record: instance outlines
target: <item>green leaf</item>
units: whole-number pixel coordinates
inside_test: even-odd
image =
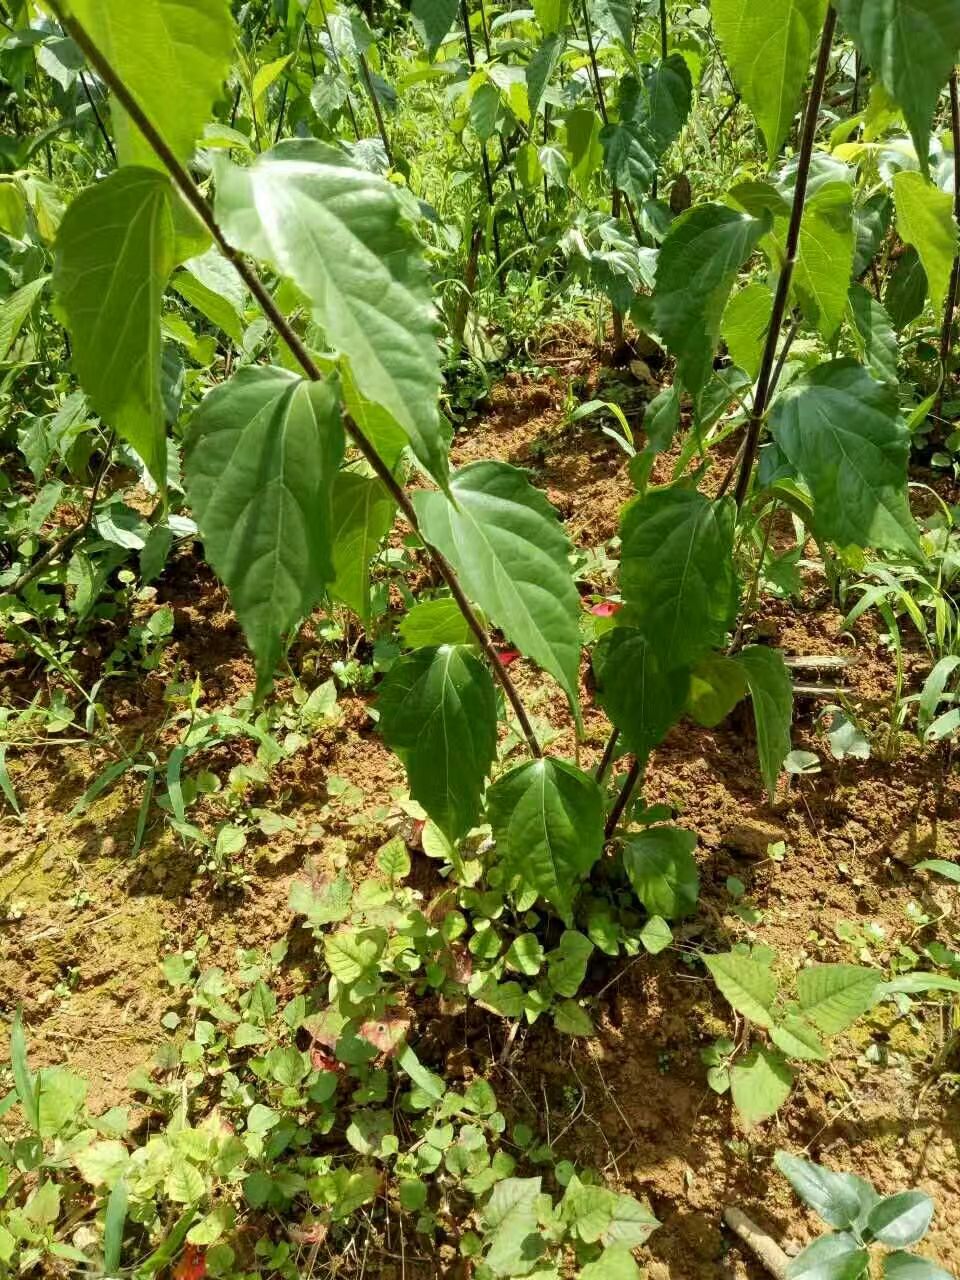
[[[927,859],[913,865],[912,871],[929,871],[960,884],[960,865],[943,859]]]
[[[36,1075],[36,1090],[38,1101],[38,1134],[44,1138],[62,1137],[65,1131],[80,1122],[86,1102],[87,1082],[64,1067],[41,1068]]]
[[[953,195],[940,190],[916,172],[898,172],[893,177],[897,230],[902,240],[916,249],[926,274],[931,302],[935,310],[942,311],[958,249],[958,229],[953,210]]]
[[[345,929],[337,933],[325,935],[323,940],[325,961],[332,974],[342,983],[351,984],[363,976],[375,963],[382,949],[379,937],[363,934],[351,929]]]
[[[424,44],[431,60],[452,28],[458,13],[458,0],[413,0],[410,11],[414,29]]]
[[[678,828],[664,826],[650,828],[631,838],[626,845],[623,855],[625,869],[632,886],[649,914],[667,919],[677,919],[691,914],[695,909],[699,893],[699,874],[693,852],[697,844],[695,833]]]
[[[801,970],[797,977],[797,988],[801,1010],[806,1018],[813,1023],[826,1035],[836,1034],[848,1027],[875,1004],[879,994],[880,980],[876,971],[864,967],[840,964],[836,965],[819,965]]]
[[[862,284],[853,284],[850,289],[848,301],[858,343],[864,359],[873,377],[882,383],[896,384],[898,380],[899,350],[893,320],[887,311]]]
[[[29,1068],[26,1040],[21,1013],[18,1009],[14,1014],[10,1035],[10,1056],[16,1094],[20,1102],[25,1120],[33,1132],[39,1132],[39,1100],[36,1082]]]
[[[48,276],[44,275],[24,285],[4,299],[0,306],[0,364],[6,360],[26,320],[48,281]]]
[[[107,1139],[92,1144],[74,1157],[74,1162],[84,1179],[94,1187],[105,1186],[112,1188],[122,1176],[130,1160],[129,1154],[122,1143],[114,1139]]]
[[[193,1204],[201,1200],[205,1194],[206,1186],[202,1173],[182,1155],[174,1152],[164,1184],[164,1190],[167,1196],[175,1202],[183,1204]]]
[[[752,218],[718,204],[702,204],[691,209],[673,222],[660,250],[652,308],[654,328],[677,358],[679,378],[692,396],[698,396],[712,373],[714,355],[727,302],[738,272],[770,228],[770,217]]]
[[[791,728],[793,713],[793,693],[792,682],[780,651],[761,646],[748,646],[736,659],[744,672],[751,696],[756,727],[758,753],[761,772],[771,803],[775,797],[778,778],[785,760],[791,749]]]
[[[565,122],[566,147],[570,161],[570,173],[583,197],[589,197],[591,181],[603,158],[603,150],[600,140],[600,120],[593,106],[583,106],[575,109],[567,114]]]
[[[786,1273],[788,1280],[862,1280],[869,1264],[869,1252],[860,1246],[854,1236],[844,1233],[823,1236],[817,1239],[788,1264]]]
[[[676,53],[664,61],[650,68],[640,80],[628,74],[621,80],[618,93],[618,122],[605,125],[599,134],[604,153],[604,164],[614,187],[621,189],[628,197],[642,203],[656,176],[659,159],[679,134],[690,112],[692,89],[690,74],[685,58]]]
[[[535,935],[531,933],[525,933],[517,936],[512,943],[505,957],[507,968],[530,977],[536,976],[542,967],[544,956],[543,947]]]
[[[829,1225],[840,1230],[853,1226],[860,1215],[862,1206],[857,1185],[849,1176],[779,1150],[773,1159],[777,1169],[787,1178],[797,1195]]]
[[[874,1239],[889,1248],[903,1249],[919,1242],[927,1232],[933,1217],[935,1207],[931,1198],[920,1190],[910,1190],[883,1198],[872,1208],[867,1221],[867,1226]]]
[[[775,160],[799,110],[814,48],[819,39],[827,8],[827,0],[764,0],[759,5],[753,0],[712,0],[711,11],[716,34],[737,88],[755,117],[764,136],[771,162]]]
[[[852,187],[844,180],[825,183],[808,199],[804,209],[793,286],[802,311],[809,322],[816,327],[827,344],[831,343],[842,321],[846,309],[855,249]],[[784,246],[786,230],[783,226]]]
[[[593,21],[598,30],[615,40],[619,40],[627,50],[631,49],[633,41],[633,7],[629,0],[589,0]]]
[[[837,0],[836,7],[843,24],[874,74],[903,111],[914,142],[923,172],[927,173],[930,130],[941,91],[955,65],[960,44],[960,9],[953,0]]]
[[[773,1026],[773,1010],[777,992],[777,981],[768,964],[738,950],[714,955],[704,955],[704,962],[724,998],[742,1015],[758,1026],[769,1028]]]
[[[619,729],[629,750],[645,759],[652,749],[662,741],[682,713],[689,688],[689,672],[687,668],[666,670],[642,633],[630,627],[616,627],[603,636],[593,651],[593,663],[597,686],[595,698],[614,726]]]
[[[185,263],[183,271],[177,273],[172,282],[173,286],[186,301],[226,334],[238,348],[242,348],[246,326],[244,316],[246,301],[246,288],[233,267],[214,247],[208,252]]]
[[[376,862],[378,869],[392,880],[403,879],[410,873],[412,864],[408,850],[404,840],[401,836],[396,836],[387,842],[378,852]]]
[[[773,297],[767,285],[755,280],[732,296],[725,309],[721,328],[722,334],[732,360],[754,380],[758,375],[772,313]]]
[[[789,1057],[805,1061],[827,1061],[829,1056],[816,1033],[805,1020],[795,1015],[787,1015],[781,1024],[771,1029],[771,1038],[774,1044]]]
[[[897,1251],[885,1257],[883,1263],[884,1280],[954,1280],[953,1274],[947,1272],[926,1258],[901,1251]]]
[[[266,262],[294,282],[310,301],[314,318],[332,346],[346,357],[361,395],[387,409],[406,434],[417,457],[442,486],[447,479],[446,439],[436,402],[441,378],[430,280],[417,240],[407,224],[396,190],[385,179],[352,165],[337,148],[315,141],[287,141],[258,157],[250,167],[241,169],[221,159],[217,167],[216,214],[226,235],[237,247]]]
[[[901,331],[921,315],[924,309],[928,289],[926,274],[917,251],[909,246],[899,259],[889,277],[884,293],[883,302],[892,319],[897,330]]]
[[[456,601],[448,597],[418,603],[405,615],[399,626],[400,639],[406,647],[414,649],[444,644],[459,645],[475,643],[474,637]]]
[[[852,545],[920,553],[919,540],[906,498],[907,464],[910,446],[910,434],[899,412],[897,388],[875,382],[856,362],[845,359],[825,363],[791,383],[779,396],[772,410],[771,429],[774,439],[811,490],[814,508],[814,530],[818,537],[844,547]]]
[[[736,1109],[748,1125],[758,1125],[776,1113],[788,1098],[794,1083],[793,1073],[781,1055],[758,1046],[741,1061],[730,1067],[731,1092]]]
[[[512,1276],[522,1274],[531,1269],[531,1261],[543,1253],[543,1245],[538,1232],[538,1208],[542,1178],[538,1176],[530,1178],[505,1178],[495,1186],[483,1211],[485,1234],[492,1243],[484,1261],[495,1276]]]
[[[630,606],[630,622],[641,630],[664,664],[674,667],[694,662],[709,649],[722,647],[736,607],[737,585],[732,556],[736,505],[728,498],[716,503],[694,489],[674,487],[656,490],[630,503],[623,512],[621,531],[621,586],[625,602]]]
[[[221,93],[232,63],[235,33],[228,0],[141,0],[133,6],[126,0],[70,0],[71,10],[180,162],[187,163]],[[163,167],[150,146],[115,100],[111,106],[119,163]]]
[[[594,950],[594,945],[587,937],[575,930],[564,930],[557,947],[547,955],[548,980],[554,992],[563,997],[575,997],[585,977],[588,961]]]
[[[540,759],[516,767],[497,780],[487,793],[488,810],[498,853],[508,876],[520,876],[565,917],[569,916],[577,887],[601,855],[604,837],[603,798],[596,781],[572,765],[556,759]]]
[[[657,955],[673,942],[673,933],[666,921],[662,917],[653,915],[645,924],[641,930],[639,936],[645,950],[652,955]]]
[[[583,1266],[579,1272],[579,1280],[641,1280],[642,1274],[633,1256],[630,1247],[618,1244],[606,1248],[599,1258]]]
[[[332,487],[345,446],[335,383],[311,383],[280,369],[252,365],[206,395],[190,424],[185,464],[186,487],[208,558],[228,589],[241,626],[256,657],[260,689],[269,683],[283,650],[284,636],[311,612],[334,573],[331,552],[333,519]]]
[[[554,1009],[553,1020],[555,1029],[562,1034],[584,1037],[589,1037],[595,1035],[595,1028],[591,1019],[584,1009],[574,999],[567,999],[560,1002]]]
[[[478,819],[485,780],[496,756],[497,710],[495,687],[486,665],[468,646],[443,645],[438,648],[421,648],[395,662],[381,687],[377,705],[380,715],[380,729],[389,746],[400,755],[409,776],[411,792],[444,834],[454,841],[465,835]]]
[[[545,32],[547,37],[531,58],[525,72],[530,118],[535,119],[539,110],[545,91],[549,84],[558,65],[564,46],[564,37],[560,34],[552,34]]]
[[[370,617],[370,565],[384,538],[392,527],[396,510],[395,502],[378,478],[350,470],[340,470],[334,479],[332,498],[332,552],[334,576],[330,584],[330,593],[345,603],[366,623]]]
[[[742,667],[736,660],[725,655],[713,654],[701,660],[691,674],[686,710],[697,723],[709,728],[715,727],[723,721],[747,694],[747,684],[746,675]]]
[[[80,381],[97,413],[136,449],[159,486],[165,483],[167,459],[164,406],[161,388],[161,299],[176,260],[172,189],[166,176],[146,168],[125,168],[85,191],[70,206],[57,233],[54,290],[64,310],[73,345],[73,363]]]
[[[580,644],[579,630],[580,602],[568,563],[569,543],[546,496],[530,484],[524,472],[499,461],[476,462],[457,471],[450,483],[450,500],[438,492],[421,492],[413,497],[424,537],[452,563],[467,594],[525,655],[533,660],[558,680],[574,706],[577,702]]]
[[[566,28],[569,16],[569,0],[533,0],[534,13],[544,35],[549,36]]]
[[[115,1275],[119,1272],[121,1260],[124,1228],[128,1203],[128,1191],[125,1181],[121,1178],[114,1185],[107,1202],[104,1220],[103,1250],[104,1254],[104,1271],[107,1276]]]

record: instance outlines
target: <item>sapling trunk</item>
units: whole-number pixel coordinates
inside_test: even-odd
[[[956,309],[960,301],[960,251],[954,261],[946,302],[940,350],[942,380],[934,411],[934,417],[936,424],[941,419],[948,381],[947,363],[951,353]],[[954,216],[960,230],[960,79],[955,67],[950,79],[951,118],[954,161]]]
[[[504,290],[504,282],[501,269],[502,263],[502,254],[495,208],[495,199],[492,178],[487,150],[486,141],[481,138],[480,143],[481,161],[488,208],[490,213],[493,245],[498,289],[501,294]],[[460,0],[460,11],[468,63],[472,74],[476,69],[476,57],[471,28],[467,0]]]
[[[785,260],[782,266],[758,378],[735,495],[738,506],[742,506],[748,493],[761,435],[775,384],[773,380],[780,331],[786,315],[798,249],[814,144],[837,20],[836,12],[831,4],[826,13],[814,79],[807,104],[801,137],[793,204],[787,237]]]
[[[254,269],[224,235],[207,200],[106,57],[77,20],[63,12],[60,0],[50,0],[50,9],[150,145],[173,182],[249,290],[310,381],[323,382],[326,378],[303,343]],[[542,758],[543,752],[515,685],[507,672],[488,633],[466,595],[452,566],[421,534],[418,516],[409,496],[361,428],[347,416],[343,424],[348,437],[376,474],[415,534],[421,537],[428,555],[484,653],[513,710],[530,751],[535,758]]]

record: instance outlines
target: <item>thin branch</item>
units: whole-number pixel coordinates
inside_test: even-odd
[[[504,293],[505,283],[501,272],[502,260],[502,252],[495,208],[495,197],[486,143],[485,139],[480,139],[481,162],[488,205],[490,212],[494,253],[499,293]],[[467,0],[460,0],[460,11],[468,63],[472,74],[476,69],[476,56],[470,24],[470,19]]]
[[[99,131],[103,138],[115,166],[118,164],[117,154],[112,140],[97,107],[82,69],[79,73],[79,79],[86,98],[93,112]]]
[[[362,52],[358,52],[358,61],[376,119],[378,129],[385,151],[389,166],[394,167],[393,155],[380,103],[365,56]]]
[[[174,183],[247,287],[310,381],[324,381],[324,375],[256,272],[237,249],[227,240],[204,196],[115,70],[79,23],[62,12],[60,0],[50,0],[50,7],[163,163]],[[423,541],[427,552],[487,658],[517,718],[532,755],[541,758],[542,750],[518,693],[484,627],[466,596],[452,567],[443,555],[427,541],[420,529],[417,514],[410,498],[360,427],[348,418],[346,429],[353,443],[390,494],[412,530]]]
[[[642,776],[642,766],[640,760],[635,758],[622,786],[621,790],[606,823],[605,830],[605,837],[608,841],[613,835],[622,816],[629,804],[635,789]]]
[[[948,376],[947,363],[952,349],[955,313],[960,299],[960,252],[955,258],[946,302],[940,350],[940,357],[942,369],[942,379],[933,415],[936,422],[941,418],[947,390]],[[951,118],[954,161],[954,215],[956,222],[960,225],[960,81],[955,67],[950,79]]]
[[[602,783],[613,761],[621,732],[614,727],[609,737],[603,755],[595,773],[595,778],[598,783]]]
[[[780,330],[786,314],[798,247],[813,151],[837,18],[836,12],[832,5],[827,10],[813,83],[807,104],[800,146],[793,204],[786,245],[786,257],[781,270],[750,420],[741,468],[735,494],[738,507],[743,505],[748,492],[761,434],[773,389],[772,379]]]

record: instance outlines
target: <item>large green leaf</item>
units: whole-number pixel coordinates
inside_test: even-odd
[[[677,827],[659,826],[643,831],[629,840],[623,852],[624,866],[632,886],[649,915],[670,919],[678,919],[694,913],[699,895],[699,873],[693,853],[698,841],[695,833]]]
[[[630,503],[624,512],[621,530],[621,586],[624,599],[630,607],[630,622],[639,628],[664,664],[672,668],[695,661],[711,648],[721,648],[736,607],[737,585],[732,555],[736,508],[730,499],[715,502],[693,489],[674,487],[656,490]]]
[[[456,19],[460,0],[413,0],[410,11],[414,28],[426,47],[431,60],[450,31]]]
[[[443,645],[436,648],[423,648],[396,661],[384,681],[377,702],[380,729],[387,743],[401,756],[409,777],[411,793],[450,840],[461,838],[475,823],[480,810],[485,780],[496,754],[497,710],[495,689],[487,667],[468,646]]]
[[[453,564],[468,595],[525,655],[537,662],[560,682],[572,703],[576,704],[580,646],[579,631],[580,604],[568,562],[569,543],[547,498],[527,480],[525,473],[505,463],[491,461],[474,463],[459,470],[451,479],[450,500],[438,492],[420,492],[414,499],[424,537]]]
[[[793,710],[793,692],[791,679],[780,651],[761,646],[749,646],[736,658],[745,675],[750,692],[756,726],[758,753],[761,772],[771,803],[775,796],[778,778],[784,762],[791,749],[791,729]]]
[[[559,63],[564,44],[564,37],[559,34],[549,34],[531,58],[525,72],[529,111],[532,119],[536,118],[546,89]]]
[[[842,22],[874,74],[903,110],[914,141],[923,172],[927,172],[930,129],[940,94],[960,54],[960,9],[955,0],[836,0],[836,7]]]
[[[849,293],[849,306],[856,333],[856,339],[872,375],[880,382],[894,384],[898,382],[899,349],[892,319],[882,304],[862,284],[853,284]]]
[[[238,348],[242,347],[246,327],[244,312],[247,299],[246,287],[234,268],[216,248],[210,248],[206,253],[185,263],[184,269],[174,277],[173,286],[182,297],[227,334]]]
[[[769,1028],[773,1025],[773,1013],[777,992],[777,982],[769,964],[739,951],[703,956],[705,964],[721,993],[734,1009],[756,1025]]]
[[[662,741],[683,711],[690,684],[689,668],[684,667],[667,669],[642,633],[632,627],[616,627],[601,638],[593,653],[593,662],[597,685],[597,700],[615,727],[619,729],[629,750],[639,757],[646,758],[652,749]]]
[[[776,1113],[788,1098],[794,1082],[794,1074],[781,1054],[762,1047],[756,1047],[744,1058],[730,1068],[731,1093],[738,1112],[749,1125],[759,1124]]]
[[[568,919],[577,887],[601,855],[604,837],[603,798],[596,781],[572,765],[555,759],[540,759],[516,767],[496,781],[487,794],[487,804],[498,853],[509,876],[519,876]]]
[[[228,238],[246,252],[267,262],[296,283],[310,301],[315,319],[332,345],[346,358],[361,395],[386,408],[407,434],[416,456],[441,484],[446,483],[446,440],[437,406],[440,375],[435,316],[428,274],[417,240],[407,225],[395,188],[381,177],[351,164],[340,150],[315,141],[287,141],[257,159],[248,169],[223,162],[217,168],[216,214]]]
[[[852,1226],[860,1215],[862,1206],[857,1183],[847,1174],[837,1172],[780,1150],[775,1156],[776,1167],[787,1178],[797,1195],[829,1225],[842,1230]]]
[[[832,341],[842,321],[846,307],[855,251],[855,233],[853,219],[852,188],[847,182],[829,182],[819,188],[806,204],[803,215],[793,287],[805,317],[817,328],[827,344]]]
[[[889,1248],[904,1248],[918,1243],[926,1233],[933,1218],[935,1207],[931,1197],[919,1190],[909,1190],[885,1197],[873,1206],[869,1215],[867,1225],[874,1239]]]
[[[5,361],[26,320],[48,281],[49,276],[43,275],[25,284],[0,302],[0,363]]]
[[[124,168],[81,194],[68,209],[57,234],[54,289],[64,310],[73,345],[73,361],[82,386],[100,417],[136,449],[159,485],[165,483],[167,458],[164,408],[161,387],[161,299],[176,260],[172,190],[168,178],[152,169]]]
[[[70,0],[70,9],[135,98],[142,110],[180,161],[188,162],[231,68],[235,33],[228,0],[136,0]],[[163,167],[160,161],[124,111],[113,103],[113,120],[120,163]]]
[[[844,1030],[875,1004],[880,995],[880,980],[876,971],[860,966],[839,964],[835,965],[819,965],[801,970],[796,978],[800,1007],[805,1017],[812,1022],[826,1035],[836,1034]]]
[[[953,196],[940,190],[916,172],[899,172],[894,177],[894,186],[897,230],[903,240],[917,250],[926,275],[932,304],[937,311],[942,310],[949,285],[954,261],[958,251],[958,230],[953,211]]]
[[[775,159],[799,109],[814,47],[819,38],[827,8],[827,0],[726,0],[712,0],[711,11],[716,34],[738,89],[757,120],[766,142],[771,162]]]
[[[754,218],[717,204],[703,204],[688,211],[672,224],[659,253],[653,304],[654,327],[677,358],[680,381],[693,396],[698,395],[710,376],[724,311],[738,271],[770,228],[770,218]]]
[[[798,1255],[789,1262],[786,1273],[787,1280],[862,1280],[870,1261],[868,1250],[862,1247],[851,1233],[836,1233],[822,1236],[816,1239]]]
[[[813,525],[817,536],[843,547],[854,545],[919,553],[919,542],[906,494],[910,434],[900,414],[896,387],[878,383],[857,363],[844,358],[817,366],[812,372],[795,380],[779,395],[771,414],[771,428],[775,441],[809,487],[813,500]]]
[[[928,289],[926,274],[918,253],[913,247],[908,247],[898,260],[888,279],[883,297],[883,303],[890,315],[897,330],[902,330],[923,313]]]
[[[330,593],[348,605],[363,621],[368,621],[370,613],[370,564],[393,523],[397,506],[378,478],[350,470],[341,470],[334,479],[332,524],[334,576],[330,583]]]
[[[755,379],[759,372],[773,309],[773,297],[767,285],[759,281],[754,281],[732,296],[726,307],[722,322],[722,333],[730,355],[736,365],[744,369],[751,378]]]
[[[332,576],[332,488],[345,446],[336,383],[311,383],[281,369],[251,365],[206,395],[190,424],[185,469],[188,496],[202,536],[207,557],[227,587],[241,625],[257,660],[259,686],[267,684],[283,651],[284,636],[312,610]]]
[[[884,1280],[955,1280],[954,1275],[945,1271],[927,1258],[903,1251],[897,1251],[886,1256],[883,1263],[884,1268],[883,1272]]]
[[[627,74],[621,81],[618,92],[618,122],[608,124],[601,130],[600,141],[604,151],[604,163],[613,185],[641,203],[656,176],[658,160],[679,134],[689,114],[692,96],[692,84],[689,70],[683,56],[676,54],[652,67],[639,79]]]

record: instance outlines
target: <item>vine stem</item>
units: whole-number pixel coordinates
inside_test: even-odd
[[[954,320],[957,307],[960,302],[960,251],[955,258],[946,302],[940,352],[942,379],[933,415],[935,422],[941,418],[948,380],[947,363],[952,348]],[[951,118],[954,161],[954,219],[960,226],[960,80],[956,66],[950,77]]]
[[[774,387],[773,376],[779,335],[787,310],[791,285],[796,262],[814,144],[837,20],[836,12],[831,4],[826,13],[814,79],[807,104],[800,145],[794,197],[786,245],[786,255],[780,274],[748,428],[745,447],[735,493],[738,507],[742,506],[747,496],[762,430]]]
[[[285,342],[309,380],[323,382],[323,374],[256,272],[223,233],[208,202],[107,58],[102,53],[79,22],[63,13],[60,0],[49,0],[50,6],[59,21],[138,128],[167,170],[172,180],[252,294],[278,334]],[[394,500],[412,530],[423,542],[427,552],[487,658],[516,716],[531,753],[536,758],[542,758],[542,750],[518,692],[503,664],[491,639],[466,596],[453,568],[440,551],[429,543],[421,531],[416,511],[410,498],[360,427],[347,417],[345,426],[350,439]]]
[[[634,791],[642,776],[642,766],[639,759],[635,758],[625,778],[620,792],[607,820],[605,827],[605,839],[610,840],[615,832],[620,819],[628,806]]]

